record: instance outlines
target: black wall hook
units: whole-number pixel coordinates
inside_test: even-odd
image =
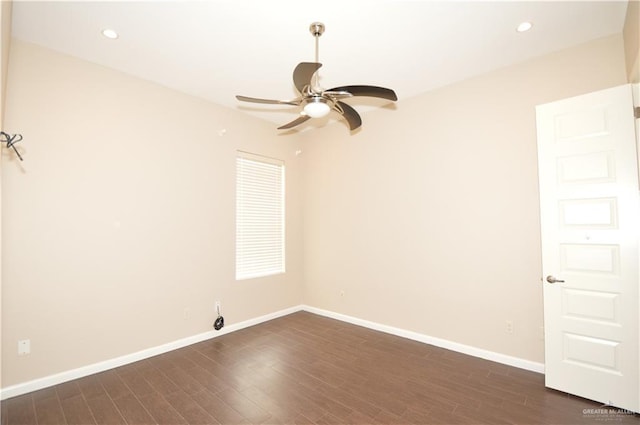
[[[20,160],[23,161],[22,157],[17,150],[14,144],[20,142],[23,138],[21,134],[17,134],[11,135],[5,132],[0,131],[0,143],[6,143],[8,148],[12,148]]]

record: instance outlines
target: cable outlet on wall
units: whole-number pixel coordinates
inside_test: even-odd
[[[507,320],[505,326],[505,331],[510,334],[513,334],[514,330],[514,326],[512,321]]]
[[[24,340],[19,340],[18,343],[18,355],[20,356],[24,356],[30,354],[30,342],[29,338]]]

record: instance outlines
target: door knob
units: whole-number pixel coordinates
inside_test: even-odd
[[[558,279],[551,275],[549,275],[546,277],[546,281],[549,283],[562,283],[566,281]]]

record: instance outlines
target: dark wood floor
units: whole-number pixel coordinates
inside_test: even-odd
[[[29,424],[330,424],[600,424],[604,422],[640,424],[640,416],[602,409],[599,404],[544,388],[542,375],[381,333],[308,313],[300,312],[133,364],[7,400],[2,402],[2,425]]]

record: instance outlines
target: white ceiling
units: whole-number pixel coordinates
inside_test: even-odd
[[[295,64],[304,61],[314,61],[315,41],[307,29],[312,22],[319,21],[326,25],[326,31],[320,39],[320,83],[325,88],[353,84],[371,84],[395,89],[400,101],[441,86],[550,52],[622,31],[627,1],[542,1],[526,2],[366,0],[219,0],[197,1],[54,1],[38,2],[14,0],[12,29],[14,37],[94,62],[280,124],[293,120],[299,111],[293,106],[243,104],[235,99],[236,94],[263,98],[290,99],[297,96],[291,78]],[[361,112],[384,103],[357,98],[348,101]],[[533,30],[517,34],[515,27],[525,19],[534,23]],[[103,28],[114,28],[120,35],[117,40],[108,40],[100,34]]]

